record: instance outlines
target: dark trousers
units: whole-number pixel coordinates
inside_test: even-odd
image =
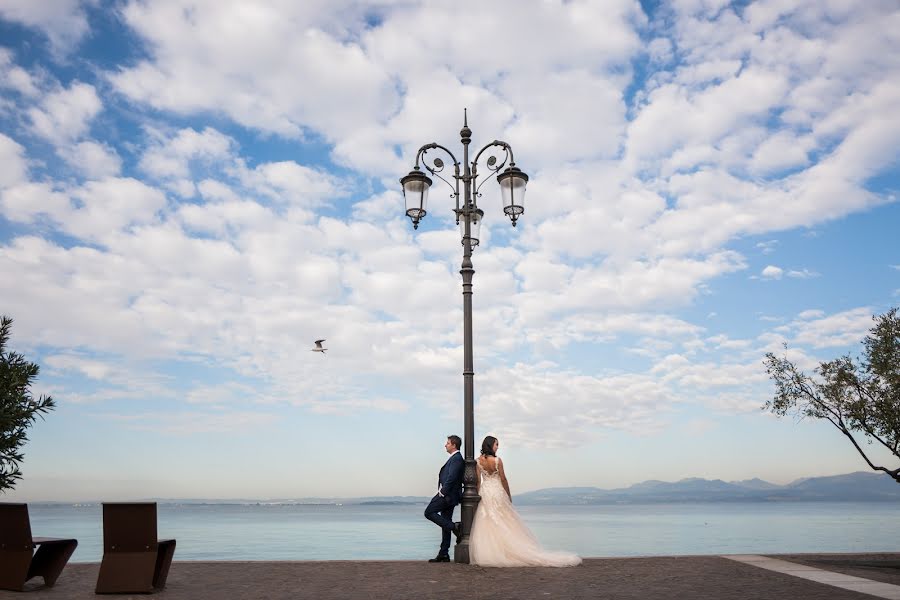
[[[454,526],[453,518],[453,514],[456,504],[449,503],[446,498],[439,495],[435,495],[426,508],[424,514],[426,518],[442,528],[442,539],[438,556],[449,556],[449,551],[452,531]]]

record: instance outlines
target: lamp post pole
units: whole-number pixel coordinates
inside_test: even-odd
[[[463,257],[460,270],[463,280],[464,340],[464,457],[465,461],[463,485],[464,489],[461,501],[461,534],[454,551],[454,562],[468,564],[470,560],[469,541],[476,508],[480,498],[477,493],[477,473],[474,452],[474,373],[472,303],[474,267],[472,261],[473,248],[479,244],[480,228],[483,211],[476,206],[481,186],[495,174],[500,185],[505,214],[509,215],[513,226],[524,211],[523,199],[528,176],[516,167],[511,148],[506,142],[495,140],[483,147],[470,163],[469,148],[472,133],[467,124],[467,117],[464,112],[464,124],[460,134],[463,147],[462,165],[448,149],[435,143],[427,144],[419,149],[413,171],[401,179],[406,205],[406,213],[411,219],[415,229],[426,214],[428,193],[432,180],[420,170],[420,162],[429,173],[445,181],[454,191],[456,220],[461,230]],[[454,165],[453,184],[441,175],[445,165],[440,158],[434,158],[430,166],[424,159],[426,153],[436,148],[449,155]],[[490,175],[476,187],[479,157],[489,148],[503,151],[505,158],[498,164],[496,155],[491,155],[485,163]],[[460,206],[460,182],[463,188],[462,208]],[[509,167],[501,172],[508,161]]]
[[[467,125],[467,119],[464,119],[464,126],[460,133],[463,146],[464,172],[463,176],[464,192],[464,214],[463,257],[460,270],[463,280],[464,340],[464,454],[465,462],[463,483],[464,487],[461,502],[461,535],[454,550],[454,560],[459,563],[470,564],[469,548],[470,534],[476,508],[480,498],[477,493],[477,472],[474,454],[474,380],[472,303],[474,267],[471,258],[472,254],[471,217],[473,211],[472,202],[472,179],[468,156],[468,148],[471,141],[471,131]]]

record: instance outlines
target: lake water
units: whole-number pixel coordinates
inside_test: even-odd
[[[746,553],[900,552],[900,504],[886,503],[799,502],[795,503],[755,503],[586,506],[519,506],[518,510],[545,548],[573,551],[585,557]],[[220,505],[160,504],[158,510],[159,538],[177,538],[176,560],[421,560],[435,555],[439,541],[439,529],[422,517],[424,505]],[[99,504],[79,506],[29,504],[33,535],[78,538],[79,544],[72,560],[78,562],[98,562],[102,555],[102,509]]]

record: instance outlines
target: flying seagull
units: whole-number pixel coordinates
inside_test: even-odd
[[[310,350],[314,352],[319,352],[323,354],[323,356],[327,349],[322,346],[322,344],[325,340],[323,339],[319,339],[321,340],[316,340],[315,343],[316,347]]]

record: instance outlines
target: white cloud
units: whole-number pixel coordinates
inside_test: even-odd
[[[181,180],[189,178],[191,161],[200,161],[209,162],[231,158],[232,147],[235,143],[233,139],[207,126],[202,132],[188,128],[180,130],[170,137],[158,131],[149,131],[152,141],[141,157],[139,165],[143,171],[156,178]]]
[[[694,338],[702,332],[702,328],[688,322],[662,314],[646,313],[589,312],[587,309],[544,324],[536,323],[522,323],[528,326],[527,338],[538,347],[548,343],[559,349],[571,342],[604,341],[614,341],[622,334],[649,336],[653,344],[658,345],[671,343],[663,340],[678,339],[682,340]]]
[[[688,421],[684,426],[684,430],[689,434],[695,436],[701,436],[717,428],[718,424],[715,420],[706,418],[696,418]]]
[[[11,138],[0,132],[0,163],[4,166],[0,170],[0,190],[22,183],[26,180],[27,172],[27,164],[25,158],[25,148]]]
[[[770,254],[774,252],[778,244],[778,240],[770,240],[763,242],[756,243],[756,247],[760,249],[763,254]]]
[[[753,279],[759,278],[773,280],[778,280],[785,276],[797,279],[807,279],[819,277],[820,274],[805,268],[801,269],[792,269],[786,270],[780,267],[772,265],[767,265],[762,271],[759,277],[755,276],[750,277]]]
[[[126,23],[148,43],[152,58],[112,75],[111,80],[118,90],[130,97],[158,108],[186,114],[198,110],[215,110],[244,125],[294,137],[299,137],[307,126],[334,139],[371,119],[387,117],[396,102],[390,80],[379,65],[371,61],[357,44],[343,39],[343,18],[354,25],[360,22],[360,9],[349,3],[286,3],[224,4],[212,1],[188,2],[172,0],[152,3],[128,2],[121,12]],[[320,26],[322,19],[329,22],[324,31]],[[237,29],[229,23],[241,23]]]
[[[96,4],[96,0],[44,0],[37,2],[30,0],[3,0],[0,4],[0,16],[8,20],[39,29],[48,37],[54,49],[58,52],[66,52],[72,49],[89,30],[84,7]]]
[[[699,259],[667,258],[656,261],[628,261],[621,265],[603,264],[596,266],[588,266],[574,270],[566,285],[522,293],[517,302],[519,317],[523,322],[538,326],[557,319],[561,313],[603,310],[642,310],[651,307],[656,311],[666,307],[686,305],[695,297],[702,282],[745,267],[742,258],[735,253],[721,252]]]
[[[301,206],[311,206],[346,195],[347,191],[345,182],[324,170],[311,168],[292,161],[282,161],[261,164],[252,169],[247,168],[241,161],[234,172],[244,185],[280,204],[291,204]]]
[[[787,276],[792,278],[805,279],[813,278],[821,276],[820,274],[805,268],[798,270],[790,270],[787,272]]]
[[[481,390],[477,407],[480,426],[515,444],[530,448],[570,448],[583,445],[610,431],[622,430],[641,435],[649,435],[663,427],[673,399],[670,391],[655,378],[639,374],[627,374],[605,377],[594,377],[558,369],[521,364],[507,369],[493,369],[480,378],[479,386]]]
[[[205,204],[183,204],[178,207],[176,217],[188,231],[212,234],[224,237],[236,236],[241,232],[265,229],[267,225],[277,218],[271,210],[253,201],[238,199],[230,188],[218,182],[206,179],[198,186],[202,197],[208,200]],[[220,194],[227,196],[222,198]]]
[[[532,81],[525,79],[514,79],[503,83],[500,88],[505,97],[513,99],[517,107],[517,119],[507,128],[505,136],[515,144],[514,148],[527,148],[530,160],[545,164],[552,163],[615,157],[619,151],[625,128],[625,107],[622,97],[625,80],[605,79],[587,70],[569,70],[564,72],[550,74],[544,78],[544,84],[536,89]],[[563,112],[557,109],[562,106],[567,107]]]
[[[406,410],[410,389],[432,402],[457,382],[462,357],[458,267],[460,247],[445,189],[434,189],[430,219],[442,219],[446,229],[410,232],[395,179],[409,169],[417,145],[436,140],[455,148],[464,105],[479,146],[496,137],[512,142],[519,165],[531,175],[525,216],[514,231],[500,212],[493,181],[479,201],[489,216],[475,260],[478,354],[500,361],[479,375],[480,413],[502,435],[568,448],[613,430],[637,433],[662,429],[674,404],[696,402],[724,411],[746,411],[760,382],[762,349],[789,340],[816,348],[842,343],[859,333],[862,317],[804,311],[796,321],[764,338],[742,339],[696,325],[676,311],[715,291],[713,282],[748,266],[743,256],[729,247],[736,238],[816,225],[888,200],[867,190],[867,179],[891,167],[898,153],[896,41],[886,4],[864,7],[848,24],[808,3],[789,8],[755,4],[739,14],[721,2],[684,3],[663,36],[642,43],[647,30],[637,2],[477,4],[481,18],[452,37],[444,29],[459,11],[477,5],[379,5],[379,24],[364,25],[367,7],[348,2],[230,4],[165,0],[123,4],[123,18],[144,43],[146,59],[107,74],[115,89],[132,102],[140,119],[149,106],[157,123],[144,126],[146,139],[107,143],[87,137],[108,91],[81,82],[57,88],[7,62],[0,64],[18,94],[48,93],[29,110],[34,132],[51,141],[88,182],[29,178],[26,149],[1,133],[3,217],[32,228],[0,246],[0,279],[31,284],[9,301],[26,334],[54,349],[56,368],[106,380],[92,401],[126,398],[127,388],[110,384],[117,363],[60,362],[68,349],[83,347],[117,356],[195,360],[268,385],[194,386],[185,399],[201,408],[165,418],[141,415],[131,425],[172,432],[228,431],[244,414],[228,412],[239,399],[286,404],[319,413]],[[590,365],[570,370],[536,361],[566,353],[571,345],[615,342],[653,367],[609,375]],[[333,159],[357,172],[351,181],[317,166],[255,152],[273,134],[297,144],[313,139],[331,150]],[[308,342],[322,335],[333,345],[327,361],[303,362]],[[811,269],[767,266],[761,278],[815,277]],[[857,27],[869,28],[880,49],[867,64]],[[635,58],[648,56],[659,73],[632,73]],[[146,182],[121,175],[133,155]],[[397,397],[378,388],[384,378],[397,383]],[[755,245],[765,255],[778,243],[772,238]],[[381,176],[387,190],[364,191]],[[348,214],[335,199],[355,201]],[[701,316],[717,313],[697,302]]]
[[[666,64],[673,58],[673,44],[668,38],[660,37],[652,40],[648,46],[647,51],[652,62]]]
[[[42,216],[59,219],[70,210],[69,198],[63,193],[52,188],[49,184],[25,182],[10,187],[0,192],[0,209],[5,217],[11,221],[23,223],[32,223]]]
[[[289,206],[308,207],[341,197],[347,193],[346,183],[328,172],[289,161],[265,162],[250,168],[239,154],[236,140],[208,127],[201,131],[188,128],[167,134],[153,130],[148,131],[151,139],[138,164],[142,170],[179,196],[186,198],[196,196],[197,184],[205,186],[203,195],[214,199],[224,194],[231,200],[237,200],[240,193],[249,194],[252,198]],[[210,175],[230,180],[239,187],[236,191],[228,188],[226,183],[212,179]]]
[[[49,218],[59,230],[84,240],[109,242],[129,226],[151,223],[157,218],[157,213],[166,206],[165,196],[159,191],[135,179],[109,177],[66,190],[56,190],[45,184],[28,183],[9,188],[0,194],[0,207],[8,219],[29,224],[39,218]]]
[[[128,178],[107,178],[102,180],[88,182],[83,186],[72,191],[72,198],[80,204],[61,219],[61,224],[64,229],[83,239],[101,239],[117,233],[127,226],[151,223],[156,220],[158,212],[166,206],[165,196],[159,191],[137,180]]]
[[[602,156],[614,157],[624,142],[632,169],[662,162],[673,178],[632,181],[624,170],[602,179],[589,174],[596,165],[575,166],[563,182],[544,182],[538,172],[530,184],[527,219],[541,227],[543,250],[568,252],[579,258],[607,253],[666,255],[715,251],[737,235],[761,233],[819,222],[883,201],[862,189],[860,168],[804,169],[787,178],[764,182],[741,176],[742,170],[769,176],[806,167],[811,151],[833,147],[835,131],[851,132],[852,120],[809,135],[789,123],[772,136],[764,129],[772,114],[801,108],[792,90],[819,77],[822,56],[834,57],[817,37],[809,44],[793,30],[809,26],[807,22],[781,22],[769,32],[796,51],[775,53],[767,37],[758,35],[760,21],[741,20],[729,7],[712,11],[715,20],[696,19],[694,10],[679,14],[672,43],[685,58],[672,81],[648,89],[627,128],[622,94],[630,82],[616,71],[639,49],[634,25],[642,20],[629,3],[617,4],[598,16],[582,5],[538,6],[542,34],[559,29],[560,47],[536,52],[523,33],[538,22],[516,11],[519,36],[509,40],[492,26],[502,7],[487,8],[477,27],[492,31],[476,52],[465,44],[465,37],[431,35],[448,9],[431,5],[386,11],[381,22],[344,45],[346,49],[381,67],[370,72],[403,82],[390,115],[377,110],[347,111],[339,103],[326,111],[342,109],[341,127],[326,127],[332,117],[313,118],[323,107],[308,111],[262,84],[292,60],[291,48],[311,44],[311,40],[289,40],[279,46],[287,61],[254,60],[254,72],[247,72],[252,56],[265,56],[286,29],[279,23],[261,38],[262,24],[272,23],[273,5],[261,5],[245,17],[250,21],[241,48],[249,48],[248,56],[230,57],[230,32],[221,28],[231,8],[214,20],[207,4],[196,6],[190,21],[183,18],[178,1],[159,6],[131,4],[126,11],[130,23],[152,43],[152,60],[115,76],[121,85],[145,72],[160,79],[132,96],[186,113],[223,108],[217,86],[230,86],[224,110],[240,122],[290,135],[312,128],[334,142],[334,154],[342,163],[377,173],[401,173],[410,166],[397,157],[398,144],[407,158],[422,141],[455,137],[459,106],[468,104],[474,130],[503,133],[520,153],[519,163],[534,175],[529,165],[558,164],[561,160]],[[356,25],[354,8],[332,7],[327,16],[316,6],[279,13],[282,21],[309,26],[325,37],[347,35],[334,18],[335,13]],[[825,28],[816,30],[825,40],[838,41],[845,32],[808,7],[792,12]],[[184,196],[193,194],[193,183],[184,177],[170,181],[169,188]],[[385,82],[359,78],[354,94],[366,96]],[[857,63],[834,65],[831,75],[850,78]],[[845,94],[816,109],[820,115],[839,110]],[[512,52],[526,69],[507,70],[501,58]],[[297,167],[299,187],[322,178]],[[539,72],[541,80],[557,82],[536,93],[531,83]],[[883,8],[865,11],[865,22],[874,22]],[[636,194],[611,211],[606,207],[626,194]],[[557,222],[539,223],[554,213],[571,215]],[[287,90],[299,76],[277,77]],[[443,56],[454,55],[453,73],[447,68]],[[207,60],[223,61],[220,69],[210,69]],[[172,19],[172,30],[152,26]],[[189,77],[192,88],[175,93]],[[258,165],[258,183],[263,184],[265,170]],[[582,26],[586,17],[595,19],[587,31]],[[675,206],[666,211],[666,197],[675,199]],[[701,173],[689,173],[699,165],[707,165]],[[272,189],[272,196],[284,195],[283,189]],[[833,153],[836,167],[843,151]],[[332,195],[326,184],[321,197]],[[651,212],[634,214],[645,205]],[[266,102],[274,112],[259,109]]]
[[[86,358],[74,355],[51,355],[46,358],[44,362],[51,368],[65,370],[75,370],[89,378],[96,380],[103,380],[115,374],[116,370],[112,365],[95,359]]]
[[[307,407],[315,414],[345,415],[357,413],[364,411],[375,411],[393,413],[402,413],[407,411],[409,407],[408,402],[389,398],[366,397],[362,398],[344,398],[313,402],[298,402],[294,405]]]
[[[99,358],[84,352],[69,352],[60,354],[51,354],[42,360],[42,375],[55,377],[60,381],[68,381],[73,376],[91,379],[90,391],[80,391],[77,385],[65,386],[51,390],[57,398],[62,397],[67,402],[86,404],[94,404],[127,400],[140,400],[147,397],[152,397],[157,399],[178,397],[171,388],[172,378],[148,370],[143,366],[118,356]]]
[[[63,143],[80,137],[88,131],[91,120],[102,110],[102,103],[93,85],[75,81],[67,88],[63,88],[45,95],[39,108],[35,107],[28,110],[32,128],[37,134],[57,144]]]
[[[149,412],[129,414],[117,413],[106,413],[104,417],[128,429],[140,431],[147,431],[176,436],[190,436],[199,434],[216,433],[246,432],[249,430],[260,429],[277,421],[277,415],[265,412],[232,410],[219,412],[181,411],[170,413]]]
[[[71,146],[59,148],[59,152],[66,162],[75,167],[88,178],[95,179],[101,179],[105,177],[118,175],[121,171],[122,161],[115,149],[105,144],[94,141],[82,141]]]
[[[599,183],[586,179],[579,183],[589,186],[585,191],[575,188],[564,191],[565,196],[569,196],[576,200],[572,210],[540,222],[536,228],[537,242],[545,252],[556,254],[563,253],[582,258],[607,254],[629,257],[651,252],[655,242],[652,232],[665,217],[666,202],[663,198],[649,190],[633,189],[601,189]],[[528,205],[539,203],[540,199],[526,196],[526,214],[530,220]]]
[[[374,222],[383,222],[391,220],[396,217],[399,207],[403,206],[403,199],[401,194],[398,190],[390,188],[381,193],[354,204],[352,210],[353,217],[360,220]]]
[[[779,74],[756,68],[747,68],[734,77],[696,93],[675,84],[663,86],[650,93],[647,103],[628,126],[626,161],[638,165],[657,158],[686,144],[715,143],[730,131],[750,121],[761,118],[774,106],[781,102],[787,89],[787,81]],[[753,102],[748,102],[746,98],[753,98]]]
[[[739,60],[723,60],[707,56],[703,62],[679,66],[676,73],[677,81],[682,84],[691,85],[698,85],[724,81],[733,77],[740,71],[743,63]]]
[[[779,279],[783,276],[784,272],[782,268],[772,265],[768,265],[762,270],[761,275],[763,278],[770,279]]]
[[[454,63],[461,73],[485,80],[501,75],[517,77],[506,65],[522,65],[518,73],[544,72],[557,65],[568,64],[578,68],[617,65],[640,49],[640,42],[634,26],[643,22],[644,16],[633,2],[614,0],[599,6],[588,3],[555,5],[536,2],[527,3],[527,11],[513,10],[524,5],[506,0],[488,6],[469,0],[459,7],[425,4],[398,12],[367,37],[367,48],[394,72],[417,74],[430,68],[442,57],[454,56]],[[457,35],[447,35],[442,23],[453,22],[462,8],[478,8],[480,17]],[[537,39],[553,39],[555,44],[539,47],[532,42]]]
[[[234,382],[226,382],[218,384],[198,386],[193,388],[186,394],[185,399],[189,404],[198,404],[223,406],[235,404],[239,402],[246,404],[255,400],[259,395],[259,390],[251,385]]]
[[[745,349],[751,345],[751,341],[744,339],[731,339],[726,335],[720,334],[711,337],[706,340],[709,343],[720,349],[728,350]]]
[[[13,63],[13,53],[6,48],[0,47],[0,87],[13,90],[27,97],[31,98],[36,97],[39,93],[38,85],[34,78],[25,70]]]
[[[796,343],[818,348],[834,347],[859,344],[873,324],[872,317],[872,308],[862,307],[816,318],[814,312],[808,311],[801,313],[800,320],[791,324],[791,329],[795,332],[794,339]]]
[[[806,138],[798,138],[794,133],[782,131],[771,136],[761,143],[754,152],[749,165],[751,172],[758,174],[768,174],[804,166],[809,162],[808,153],[813,147],[812,139]]]
[[[820,318],[825,316],[825,312],[821,310],[817,309],[810,309],[800,312],[797,316],[797,318],[803,320],[807,320]]]
[[[694,390],[703,391],[715,388],[735,386],[739,387],[752,382],[761,382],[766,380],[765,371],[759,359],[753,362],[743,363],[723,361],[709,362],[695,362],[682,355],[674,354],[666,357],[654,365],[650,372],[659,376],[663,382],[671,382],[686,390]]]
[[[623,122],[622,92],[629,82],[625,76],[602,76],[601,67],[629,64],[630,54],[641,47],[633,25],[644,17],[632,1],[607,2],[601,11],[584,4],[549,5],[533,2],[527,11],[506,4],[478,5],[479,18],[460,35],[447,36],[440,24],[456,18],[456,10],[432,4],[394,7],[376,28],[361,30],[365,8],[351,3],[295,5],[259,2],[252,8],[172,0],[162,3],[129,3],[123,11],[127,23],[148,42],[152,58],[112,75],[112,84],[131,98],[184,114],[207,110],[222,111],[238,123],[294,138],[312,130],[335,144],[335,157],[353,166],[393,173],[395,146],[422,143],[408,138],[413,133],[429,138],[438,122],[453,123],[447,133],[459,128],[460,108],[468,105],[476,134],[483,125],[521,143],[540,135],[545,155],[556,161],[575,155],[572,144],[592,153],[615,150]],[[556,84],[542,86],[538,95],[530,82],[549,73]],[[555,37],[552,47],[536,48],[531,37]],[[240,32],[224,26],[232,17],[242,20]],[[567,120],[551,129],[543,124],[550,118]],[[446,72],[446,56],[452,56],[456,73]],[[590,127],[594,143],[589,145],[583,127]],[[520,104],[520,116],[510,110],[510,103]],[[552,72],[564,62],[572,66],[564,71]],[[596,105],[597,92],[605,99],[602,108]],[[569,108],[565,111],[556,110],[561,101]]]

